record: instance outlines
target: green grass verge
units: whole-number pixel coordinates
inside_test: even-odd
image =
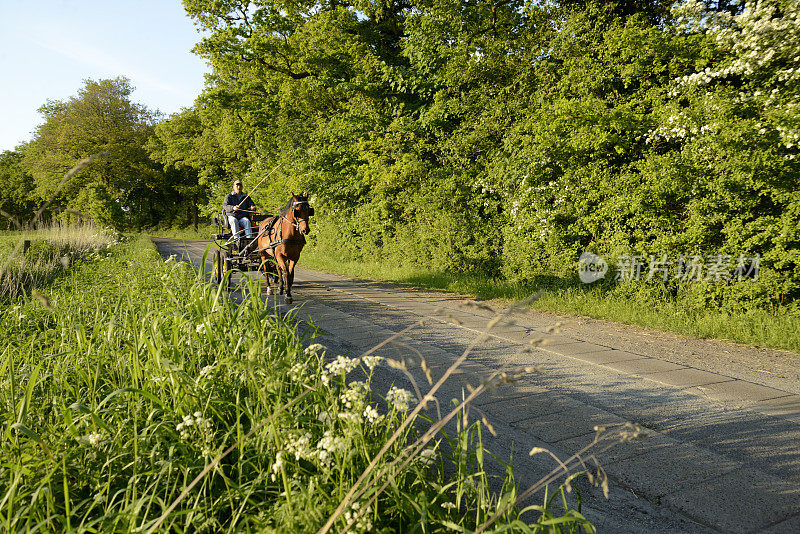
[[[259,296],[259,282],[242,288],[254,296],[235,306],[221,288],[209,284],[188,265],[162,260],[146,236],[79,257],[67,272],[40,288],[39,298],[23,298],[3,310],[0,327],[8,345],[0,356],[0,413],[4,430],[0,444],[0,530],[19,532],[143,532],[156,528],[160,532],[314,532],[332,515],[336,532],[352,520],[355,532],[442,531],[473,529],[498,512],[500,519],[488,531],[569,532],[594,531],[578,512],[569,508],[563,490],[550,494],[544,506],[532,507],[524,523],[517,508],[504,509],[518,495],[509,469],[498,494],[484,469],[480,422],[463,427],[460,407],[451,412],[460,426],[452,438],[442,433],[423,438],[410,393],[396,389],[383,404],[371,393],[371,375],[379,360],[325,357],[323,346],[307,346],[292,317],[281,317]],[[349,500],[337,517],[335,511],[362,474],[367,474],[364,495]],[[222,452],[234,443],[239,446],[226,457]],[[431,447],[439,439],[448,446]]]
[[[102,230],[88,225],[74,227],[58,226],[39,230],[20,232],[0,232],[0,303],[6,303],[20,296],[29,295],[37,288],[63,273],[75,259],[86,253],[98,250],[115,242],[118,237],[116,233]],[[26,252],[23,246],[24,241],[30,242],[30,247]]]
[[[503,302],[520,301],[543,289],[546,293],[532,305],[537,310],[560,314],[585,316],[681,334],[694,337],[728,340],[749,345],[768,347],[800,352],[800,314],[779,308],[772,313],[763,310],[751,310],[733,313],[684,304],[632,291],[628,293],[609,291],[604,288],[584,285],[557,277],[543,277],[539,282],[523,285],[471,273],[452,273],[389,262],[365,262],[341,261],[307,246],[301,259],[301,267],[350,276],[382,280]]]

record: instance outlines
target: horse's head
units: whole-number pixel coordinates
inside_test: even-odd
[[[308,196],[308,192],[304,192],[304,193],[296,195],[293,192],[290,204],[290,216],[293,216],[295,223],[301,234],[306,235],[310,234],[310,223],[309,218],[314,215],[314,209],[309,205]]]

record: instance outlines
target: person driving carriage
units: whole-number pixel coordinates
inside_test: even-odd
[[[252,238],[252,231],[251,218],[256,210],[255,204],[249,196],[243,193],[241,181],[237,179],[233,184],[233,191],[227,194],[223,203],[223,208],[234,238],[238,240],[241,236],[243,230],[245,238]]]

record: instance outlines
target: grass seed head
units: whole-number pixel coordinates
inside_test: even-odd
[[[52,312],[55,310],[51,304],[49,299],[37,289],[32,290],[32,294],[42,305],[48,311]]]
[[[405,370],[407,369],[406,365],[405,360],[401,361],[395,360],[396,359],[387,358],[386,363],[391,367],[395,369],[401,370]]]
[[[430,385],[434,384],[433,383],[433,379],[431,371],[425,359],[421,357],[421,367],[424,373],[429,384]]]
[[[490,424],[485,415],[482,415],[481,421],[486,427],[493,436],[497,437],[497,433],[494,428],[493,425]]]

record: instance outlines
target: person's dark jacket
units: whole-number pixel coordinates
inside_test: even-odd
[[[233,192],[226,194],[223,204],[223,209],[226,215],[233,215],[239,219],[246,217],[251,218],[253,214],[246,210],[255,210],[255,206],[251,198],[244,193],[237,194]]]

